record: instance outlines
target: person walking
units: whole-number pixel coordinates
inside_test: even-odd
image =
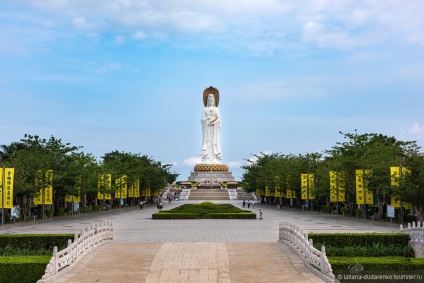
[[[248,207],[249,209],[250,207],[250,201],[249,199],[247,203]]]
[[[245,204],[246,204],[245,200],[243,200],[242,207],[245,208]]]
[[[259,211],[260,219],[262,219],[262,215],[263,215],[262,211],[259,207]]]

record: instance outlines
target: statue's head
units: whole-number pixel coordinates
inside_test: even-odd
[[[207,106],[210,107],[214,107],[215,105],[215,98],[213,94],[209,94],[208,97],[208,101]]]

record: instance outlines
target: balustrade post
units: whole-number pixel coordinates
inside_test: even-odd
[[[58,250],[57,246],[54,246],[53,249],[54,265],[54,267],[53,274],[57,274],[58,272],[58,260],[57,256]]]
[[[320,257],[321,263],[321,272],[325,274],[325,265],[327,264],[325,260],[326,256],[325,246],[323,246],[325,245],[321,246],[321,259]]]

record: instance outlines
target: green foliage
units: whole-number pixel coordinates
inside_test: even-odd
[[[329,212],[329,210],[328,206],[321,206],[322,213],[323,212],[327,212],[325,213]]]
[[[238,208],[230,204],[215,204],[211,202],[206,201],[199,204],[185,204],[177,207],[170,210],[165,211],[161,211],[152,215],[152,219],[207,219],[211,218],[216,219],[255,219],[257,215],[249,211]]]
[[[40,250],[40,249],[52,251],[54,246],[57,246],[59,250],[63,249],[67,247],[67,243],[69,239],[73,240],[75,235],[69,234],[13,234],[0,234],[0,248],[11,247],[17,249]]]
[[[379,243],[375,243],[369,246],[354,246],[336,247],[331,245],[325,245],[324,244],[327,256],[338,256],[361,257],[367,257],[365,256],[373,257],[396,256],[410,257],[414,257],[414,250],[409,246],[397,246],[393,245],[385,246]],[[314,243],[314,247],[320,250],[323,244],[319,243]]]
[[[390,256],[391,257],[328,257],[330,263],[332,267],[333,271],[347,271],[351,265],[356,263],[360,264],[364,267],[364,271],[378,271],[405,270],[409,271],[414,270],[424,270],[424,258],[417,259],[413,258],[398,257],[394,257]]]
[[[378,244],[382,246],[393,246],[408,247],[409,235],[401,233],[318,233],[311,233],[307,236],[311,239],[316,243],[320,243],[325,246],[330,246],[339,248],[343,248],[348,246],[353,247],[371,247]]]
[[[92,207],[92,211],[100,211],[100,206],[98,205],[93,205]]]
[[[350,209],[346,207],[342,207],[341,209],[341,213],[344,215],[349,215],[350,213]]]
[[[354,211],[354,215],[357,217],[362,217],[363,213],[363,210],[361,209],[355,209]]]
[[[44,275],[46,267],[50,260],[52,256],[0,256],[0,283],[18,283],[27,282],[25,283],[37,282]]]

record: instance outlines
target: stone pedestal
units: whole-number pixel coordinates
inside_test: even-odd
[[[225,182],[236,181],[232,174],[232,172],[228,170],[228,166],[225,164],[197,164],[194,169],[191,173],[188,179],[189,182],[202,182],[206,180],[210,181],[211,180],[216,180],[220,182]]]

